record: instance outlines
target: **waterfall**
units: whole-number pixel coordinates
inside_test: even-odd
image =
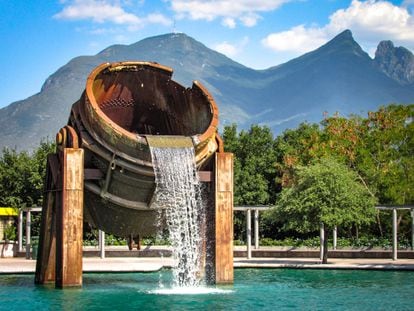
[[[201,281],[201,250],[202,246],[201,225],[204,218],[203,205],[201,198],[200,184],[196,170],[194,149],[190,139],[190,146],[180,147],[165,147],[153,142],[153,138],[151,138],[150,148],[155,175],[156,188],[154,204],[159,207],[167,227],[172,247],[174,257],[177,261],[176,265],[173,269],[173,280],[174,286],[187,287],[192,287],[200,285]]]

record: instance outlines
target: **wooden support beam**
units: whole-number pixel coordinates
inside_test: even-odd
[[[46,172],[46,177],[44,189],[44,199],[43,203],[41,224],[40,231],[38,251],[35,276],[35,283],[38,284],[54,283],[55,281],[56,242],[56,208],[55,210],[56,199],[55,192],[56,186],[52,176],[52,170],[57,168],[52,163],[58,161],[56,154],[50,154],[47,159]]]
[[[83,149],[75,148],[64,148],[60,155],[62,189],[58,196],[56,236],[56,286],[61,288],[65,287],[82,286],[82,245],[83,223],[83,185],[84,177],[83,158],[84,156]]]
[[[219,152],[215,154],[215,280],[216,284],[233,283],[234,276],[233,267],[233,153],[221,153]]]
[[[55,199],[53,192],[50,192],[44,195],[46,195],[44,207],[42,213],[42,217],[41,230],[39,240],[39,245],[36,265],[35,282],[37,284],[55,283],[55,272],[56,250],[56,216],[54,207]]]
[[[198,171],[198,174],[200,182],[211,182],[213,180],[212,176],[212,172],[210,171]]]

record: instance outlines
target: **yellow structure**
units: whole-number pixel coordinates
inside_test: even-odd
[[[8,225],[13,223],[13,217],[17,217],[18,215],[18,210],[17,208],[9,207],[0,207],[0,240],[4,240],[4,230]]]

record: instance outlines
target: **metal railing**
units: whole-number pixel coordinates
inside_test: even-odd
[[[375,208],[378,210],[392,210],[392,258],[393,260],[397,260],[398,256],[398,249],[397,251],[398,245],[397,236],[398,232],[397,223],[397,211],[400,210],[410,210],[412,223],[411,224],[411,250],[414,250],[414,205],[396,205],[392,206],[384,205],[382,206],[376,206]]]
[[[246,229],[247,239],[246,243],[247,251],[247,259],[251,259],[252,255],[251,250],[251,239],[252,235],[251,224],[251,212],[254,211],[254,245],[255,249],[259,249],[259,213],[260,211],[264,211],[269,209],[273,207],[271,206],[234,206],[234,212],[238,211],[242,211],[246,212]]]
[[[260,242],[259,239],[259,212],[267,210],[274,206],[234,206],[234,212],[241,211],[246,213],[246,231],[247,237],[246,241],[247,257],[250,260],[252,256],[252,226],[251,222],[252,214],[252,210],[254,213],[254,248],[259,249]],[[392,210],[392,259],[397,261],[398,255],[398,245],[397,210],[410,210],[412,222],[411,239],[411,249],[414,250],[414,205],[402,205],[388,206],[384,205],[374,207],[378,210]],[[26,254],[26,259],[30,259],[31,241],[31,212],[42,212],[42,207],[24,207],[20,209],[18,219],[18,251],[23,252],[23,232],[24,214],[25,212],[26,238],[25,248]],[[99,243],[100,257],[105,259],[105,232],[99,230]],[[336,249],[337,232],[334,229],[334,249]]]

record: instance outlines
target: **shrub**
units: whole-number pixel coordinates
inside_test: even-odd
[[[14,225],[13,224],[9,224],[5,227],[4,232],[4,240],[7,241],[14,241],[16,238],[16,229]]]

